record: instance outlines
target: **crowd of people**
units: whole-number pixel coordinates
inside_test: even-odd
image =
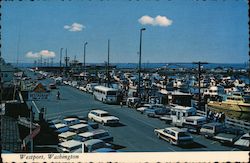
[[[224,112],[214,112],[208,109],[207,112],[207,118],[209,121],[213,121],[223,123],[225,122],[225,119],[226,117]]]

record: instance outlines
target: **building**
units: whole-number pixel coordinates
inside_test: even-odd
[[[0,58],[0,65],[1,73],[0,71],[2,80],[3,83],[10,82],[13,80],[14,76],[14,74],[16,70],[10,63],[5,63],[4,59],[2,58]]]

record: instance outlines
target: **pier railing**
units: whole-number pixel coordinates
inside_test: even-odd
[[[250,123],[245,121],[235,119],[227,117],[226,116],[225,123],[231,126],[238,127],[244,130],[249,131],[250,131]],[[206,112],[198,110],[197,111],[197,115],[206,116]]]

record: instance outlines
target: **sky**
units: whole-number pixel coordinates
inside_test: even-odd
[[[83,62],[84,43],[89,42],[86,46],[86,63],[103,63],[107,61],[108,49],[108,40],[110,40],[110,63],[137,63],[139,59],[140,31],[141,28],[147,28],[142,33],[142,63],[149,63],[191,62],[204,61],[212,63],[243,63],[247,62],[249,58],[248,21],[248,5],[246,0],[210,0],[204,1],[188,0],[184,1],[180,0],[109,0],[83,0],[61,1],[53,0],[55,1],[12,1],[2,2],[2,27],[1,31],[2,35],[1,48],[3,58],[8,62],[14,62],[18,59],[19,62],[27,63],[28,62],[32,63],[39,58],[53,58],[54,62],[59,62],[60,54],[60,49],[63,48],[63,56],[65,56],[65,50],[67,47],[67,53],[70,59],[77,59]]]

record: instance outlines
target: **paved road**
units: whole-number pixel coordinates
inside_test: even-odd
[[[117,105],[110,105],[104,104],[98,101],[94,100],[93,96],[77,89],[69,86],[59,86],[57,90],[52,90],[50,94],[50,99],[42,101],[36,101],[35,103],[39,109],[43,107],[47,108],[47,111],[46,115],[47,119],[58,118],[62,116],[70,115],[87,116],[87,113],[92,109],[99,108],[107,111],[111,114],[116,116],[120,118],[121,125],[117,127],[113,127],[105,126],[100,125],[100,127],[105,129],[109,131],[114,137],[114,142],[120,149],[120,151],[139,152],[159,152],[167,151],[165,152],[178,151],[226,151],[237,150],[237,149],[230,147],[220,145],[220,143],[212,140],[206,139],[200,135],[192,134],[194,138],[195,143],[192,147],[183,148],[176,146],[171,145],[167,142],[163,140],[158,139],[153,132],[155,128],[164,128],[170,126],[163,122],[158,119],[154,118],[149,118],[146,116],[141,114],[135,110],[124,106],[123,108]],[[59,90],[61,95],[61,100],[56,100],[56,94]],[[43,83],[47,84],[51,82],[51,79],[47,79],[42,81]],[[37,108],[33,110],[37,112]],[[29,102],[32,106],[31,102]]]

